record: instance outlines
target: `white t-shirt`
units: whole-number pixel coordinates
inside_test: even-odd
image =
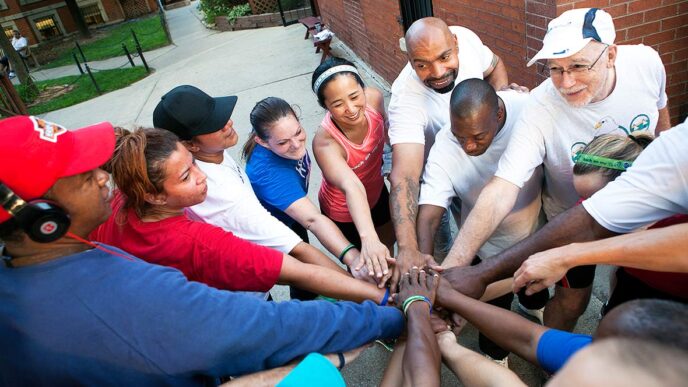
[[[226,149],[223,162],[219,164],[203,162],[197,159],[197,165],[207,176],[208,192],[206,200],[202,203],[191,207],[192,212],[206,222],[223,228],[241,238],[263,246],[273,248],[284,253],[289,253],[302,239],[281,222],[272,216],[259,202],[244,171],[237,164]]]
[[[390,102],[388,110],[389,122],[389,134],[390,144],[409,143],[425,144],[425,154],[426,158],[434,141],[435,134],[449,121],[449,104],[451,92],[442,94],[428,87],[419,79],[410,63],[407,64],[392,85]],[[453,26],[449,29],[457,38],[459,49],[459,70],[455,85],[465,79],[472,78],[483,79],[483,74],[491,65],[494,55],[490,49],[484,45],[476,34],[464,27]]]
[[[15,51],[21,51],[25,49],[27,47],[28,43],[27,39],[22,36],[18,38],[12,38],[11,42]]]
[[[607,229],[619,233],[627,233],[662,219],[678,214],[688,214],[688,120],[682,124],[664,132],[643,151],[627,171],[583,203],[586,210],[598,223]]]
[[[461,220],[462,224],[474,206],[483,188],[493,176],[497,168],[497,164],[508,143],[519,115],[530,95],[513,91],[497,92],[504,102],[507,115],[505,124],[495,137],[487,150],[480,156],[470,156],[466,154],[451,131],[450,125],[445,126],[437,135],[435,143],[430,152],[425,168],[420,192],[419,205],[428,204],[447,208],[454,197],[461,198]],[[491,257],[533,233],[540,226],[539,215],[541,205],[540,194],[542,183],[542,168],[538,168],[520,191],[515,205],[513,209],[478,252],[478,256],[483,259]]]
[[[618,46],[616,65],[616,85],[611,94],[603,100],[580,107],[573,107],[566,102],[549,79],[532,91],[530,100],[517,123],[510,143],[500,161],[496,175],[520,187],[528,180],[534,169],[540,165],[544,165],[545,183],[543,194],[543,206],[549,220],[574,205],[579,199],[574,188],[572,180],[573,156],[596,136],[612,132],[627,133],[642,131],[653,133],[657,123],[658,111],[666,106],[667,98],[665,91],[666,73],[658,54],[652,48],[642,45]]]

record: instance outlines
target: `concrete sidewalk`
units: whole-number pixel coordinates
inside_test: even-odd
[[[249,113],[257,101],[268,96],[280,97],[298,106],[302,125],[309,133],[309,143],[324,114],[310,88],[312,73],[319,63],[321,54],[315,54],[311,41],[303,39],[303,25],[221,33],[206,29],[200,22],[195,1],[192,5],[166,12],[174,44],[145,54],[150,66],[156,70],[152,75],[132,85],[71,107],[45,114],[44,118],[64,125],[72,129],[99,121],[108,121],[121,126],[151,126],[153,109],[163,94],[179,84],[192,84],[214,96],[237,95],[239,99],[232,117],[235,128],[240,136],[240,143],[231,150],[238,161],[241,146],[250,132]],[[355,386],[379,385],[390,354],[380,346],[376,345],[366,351],[343,372],[348,385]],[[606,276],[598,276],[593,302],[579,323],[577,332],[590,333],[596,327],[601,298],[606,297]],[[512,368],[530,387],[541,383],[541,371],[512,354],[510,359]],[[317,204],[317,193],[321,180],[320,170],[314,162],[311,177],[309,198]],[[477,331],[468,326],[461,335],[460,342],[470,348],[477,349]],[[443,366],[442,386],[460,385],[455,377]],[[384,89],[387,85],[377,82],[373,73],[363,76],[367,84]],[[348,50],[334,40],[333,54],[348,57]],[[287,299],[288,294],[283,287],[276,287],[272,292],[277,300]],[[109,61],[93,62],[93,67],[106,66]],[[320,247],[316,238],[310,237],[314,245]],[[389,100],[389,93],[386,89],[385,94]],[[112,59],[114,65],[118,59]]]

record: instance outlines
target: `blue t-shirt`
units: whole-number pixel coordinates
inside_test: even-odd
[[[550,373],[554,373],[564,366],[570,357],[574,355],[577,351],[590,344],[592,340],[592,336],[567,332],[554,329],[549,329],[543,334],[538,342],[537,351],[537,361],[544,370]]]
[[[262,205],[274,216],[288,226],[292,225],[295,221],[284,212],[291,204],[307,195],[311,167],[311,163],[308,151],[301,160],[292,160],[281,157],[270,150],[260,145],[256,145],[252,154],[246,166],[246,172],[255,193]]]
[[[0,265],[0,386],[58,385],[197,385],[216,382],[222,375],[241,375],[283,365],[297,357],[313,352],[330,353],[347,351],[379,338],[397,337],[404,327],[404,316],[395,308],[377,306],[369,300],[363,303],[314,301],[268,302],[247,295],[218,290],[196,282],[190,282],[176,269],[154,265],[136,259],[130,260],[95,249],[36,265],[14,268]],[[122,254],[127,254],[113,247],[107,248]]]

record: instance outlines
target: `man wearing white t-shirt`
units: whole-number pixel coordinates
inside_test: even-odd
[[[506,69],[499,58],[482,43],[475,33],[463,27],[448,27],[442,20],[435,18],[423,18],[413,23],[407,32],[405,38],[409,61],[392,85],[392,95],[389,107],[389,137],[393,152],[392,169],[389,178],[391,183],[390,204],[399,249],[392,284],[393,288],[398,281],[400,274],[408,271],[411,266],[423,266],[434,261],[432,256],[419,253],[416,237],[416,216],[420,179],[425,159],[434,141],[434,136],[449,120],[449,94],[457,83],[468,78],[485,78],[496,90],[508,84]]]
[[[459,251],[453,251],[447,259],[462,259],[473,256],[510,211],[523,184],[537,167],[544,166],[545,183],[543,193],[543,208],[549,220],[574,205],[578,200],[572,181],[573,156],[597,135],[613,132],[629,134],[640,131],[660,132],[670,126],[665,89],[666,77],[659,55],[651,48],[642,45],[614,46],[615,32],[611,16],[604,11],[593,8],[567,11],[551,22],[542,48],[529,64],[539,59],[546,59],[550,78],[531,92],[531,100],[517,123],[510,143],[499,162],[495,177],[486,185],[460,231],[456,243]],[[576,270],[577,283],[568,288],[558,286],[554,297],[545,311],[545,323],[550,327],[571,330],[587,306],[591,292],[595,269],[581,267]],[[511,254],[507,249],[500,257]]]
[[[529,97],[528,93],[517,92],[513,90],[496,92],[485,80],[469,79],[459,83],[451,94],[450,109],[451,123],[440,130],[426,162],[420,192],[417,228],[419,248],[422,253],[432,254],[434,237],[443,216],[453,199],[460,198],[462,222],[471,210],[482,188],[494,174],[497,164],[511,137],[513,127]],[[478,252],[475,259],[465,261],[445,260],[442,267],[465,266],[493,256],[536,231],[540,224],[539,219],[541,204],[542,169],[538,168],[518,195],[517,202],[511,212]],[[479,340],[480,349],[493,359],[506,359],[508,351],[501,348],[480,333]],[[509,292],[490,301],[492,305],[510,309],[513,297],[513,293]],[[533,309],[540,309],[541,305],[527,305]]]

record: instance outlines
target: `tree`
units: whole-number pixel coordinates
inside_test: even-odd
[[[18,52],[14,50],[14,48],[4,32],[0,32],[0,46],[9,60],[12,68],[20,81],[27,89],[32,94],[38,94],[38,89],[34,84],[32,78],[29,76],[28,71],[21,57]]]
[[[81,37],[85,38],[89,38],[91,35],[82,13],[77,3],[77,0],[65,0],[68,9],[76,25]]]

